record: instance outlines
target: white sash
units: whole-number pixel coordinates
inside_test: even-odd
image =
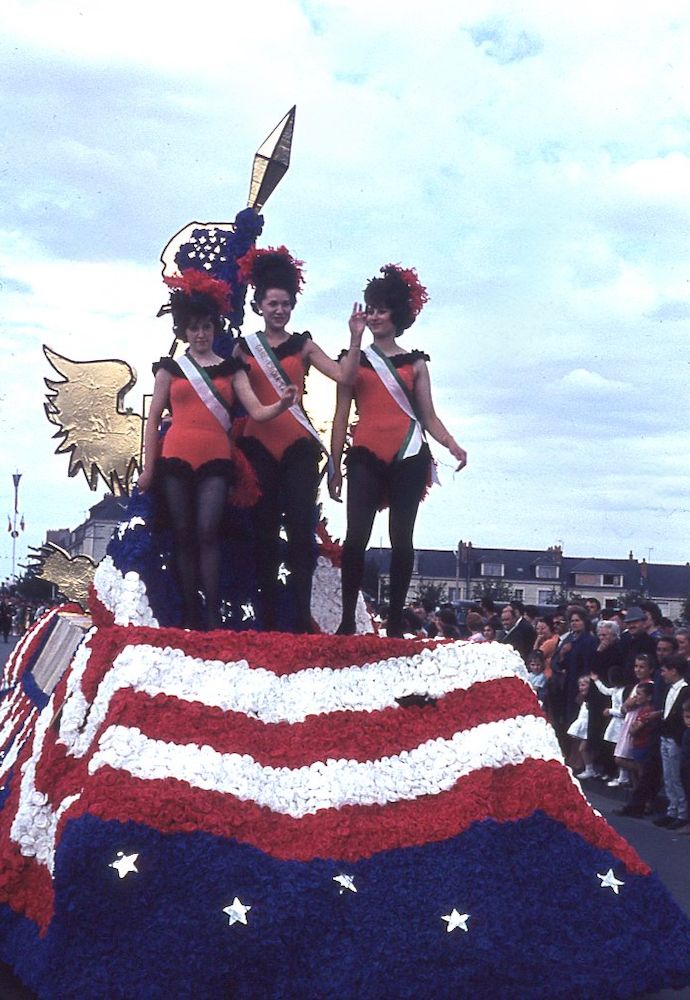
[[[406,438],[398,454],[401,460],[418,454],[426,440],[425,432],[422,424],[414,410],[406,393],[381,355],[370,346],[362,348],[362,352],[366,357],[385,388],[402,411],[410,420],[410,427]],[[435,462],[431,459],[431,482],[439,483]]]
[[[266,349],[257,333],[250,333],[243,337],[262,372],[280,397],[289,384],[271,355]],[[295,403],[287,410],[300,425],[311,435],[327,458],[328,462],[328,475],[332,474],[333,464],[330,455],[300,404]]]
[[[231,419],[227,410],[215,395],[194,363],[187,354],[182,354],[176,361],[199,398],[220,423],[226,433],[230,430]]]

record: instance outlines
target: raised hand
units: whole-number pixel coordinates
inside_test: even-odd
[[[355,302],[349,320],[349,327],[352,339],[361,341],[366,325],[366,311],[363,303]]]

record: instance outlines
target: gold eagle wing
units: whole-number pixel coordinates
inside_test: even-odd
[[[68,475],[72,477],[83,471],[91,490],[96,490],[99,475],[114,495],[130,493],[132,475],[141,468],[143,416],[123,407],[123,398],[136,382],[136,373],[126,362],[114,359],[90,361],[73,361],[44,346],[44,354],[62,380],[44,379],[48,391],[44,408],[48,420],[59,428],[54,437],[60,439],[56,454],[69,453]]]

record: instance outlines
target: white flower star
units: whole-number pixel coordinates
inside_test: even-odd
[[[241,605],[242,613],[242,621],[246,621],[254,617],[254,612],[253,605],[250,603]]]
[[[601,880],[601,888],[611,888],[617,896],[619,893],[619,887],[625,884],[623,881],[617,879],[614,874],[612,869],[609,869],[607,873],[604,875],[597,873],[597,877]]]
[[[287,579],[291,572],[283,562],[278,569],[277,579],[286,586]]]
[[[126,856],[122,851],[117,851],[117,859],[110,863],[109,866],[117,870],[120,880],[131,872],[138,873],[136,862],[138,858],[138,854]]]
[[[341,895],[347,890],[356,893],[357,889],[353,880],[353,876],[346,874],[341,874],[333,877],[333,880],[341,886],[339,892]]]
[[[450,914],[442,916],[442,920],[447,921],[447,932],[449,933],[459,927],[464,931],[468,932],[467,922],[470,916],[468,913],[461,914],[454,908]]]
[[[237,922],[247,925],[247,919],[246,915],[252,906],[243,904],[236,896],[233,903],[227,907],[223,908],[223,912],[229,916],[229,925],[232,925]]]

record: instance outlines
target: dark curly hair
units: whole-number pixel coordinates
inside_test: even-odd
[[[409,288],[397,270],[391,267],[383,269],[383,277],[374,277],[369,281],[364,290],[364,300],[367,306],[389,309],[391,313],[391,319],[396,329],[400,334],[414,323],[416,317],[411,304]]]
[[[269,252],[255,258],[252,275],[255,288],[252,305],[260,304],[269,289],[276,288],[284,291],[289,295],[291,306],[295,306],[300,284],[299,272],[291,258],[285,254],[278,252],[273,253]]]
[[[181,290],[173,290],[170,295],[170,310],[173,321],[173,330],[177,338],[186,342],[186,331],[192,319],[209,317],[213,321],[215,335],[219,334],[224,328],[224,321],[219,310],[217,302],[208,294],[195,292],[190,295]]]

